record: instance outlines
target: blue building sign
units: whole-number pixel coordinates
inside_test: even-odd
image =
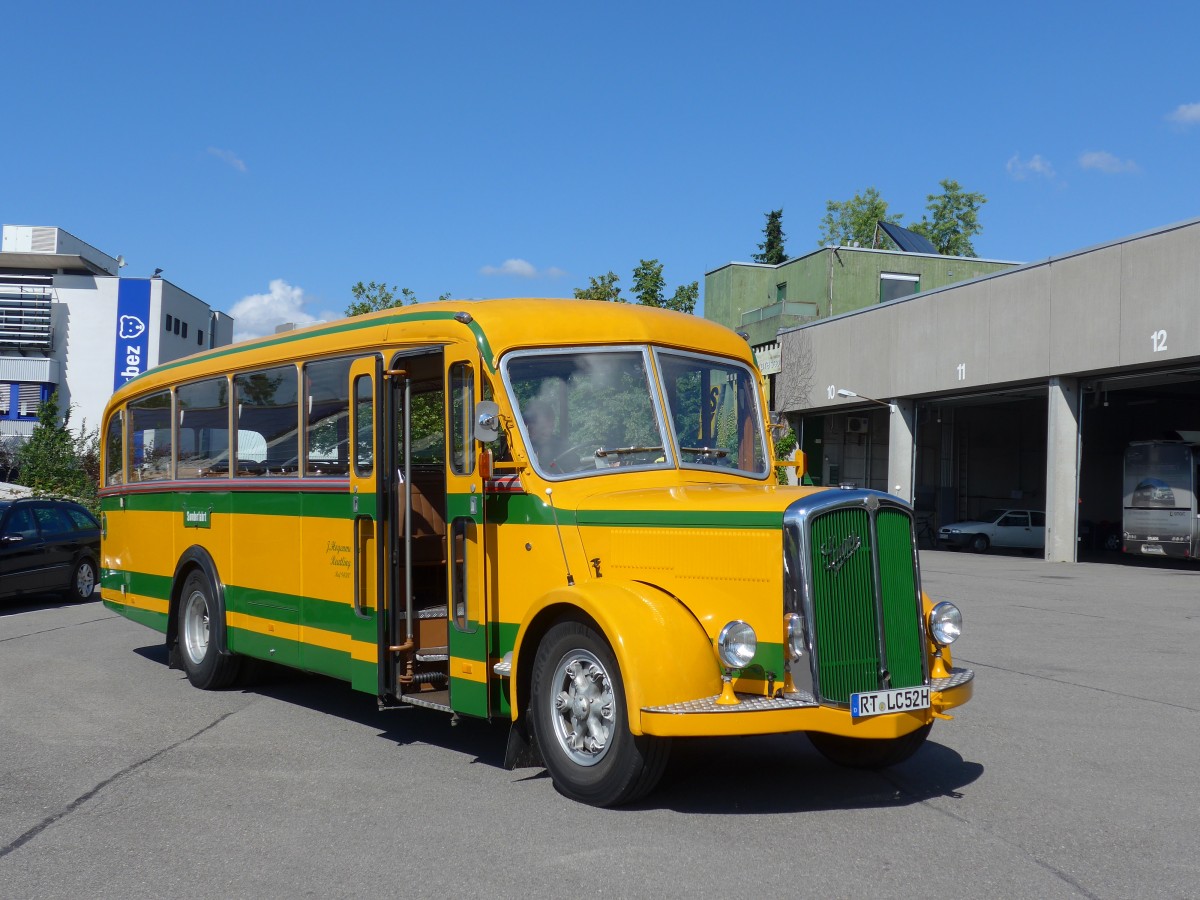
[[[117,320],[115,342],[113,391],[145,371],[147,367],[148,352],[150,303],[150,279],[120,279],[118,287]]]

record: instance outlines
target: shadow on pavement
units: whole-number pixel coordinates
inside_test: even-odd
[[[675,739],[670,760],[659,788],[629,809],[665,808],[684,813],[763,814],[789,812],[904,806],[939,797],[958,799],[960,790],[980,778],[985,767],[965,760],[952,750],[930,739],[911,760],[882,771],[851,770],[832,765],[813,748],[802,733],[766,736]],[[455,720],[445,713],[417,707],[379,711],[375,698],[336,680],[262,662],[251,674],[253,682],[232,689],[272,698],[378,730],[381,738],[402,746],[427,744],[472,757],[473,762],[502,769],[508,733],[508,721],[495,719],[491,723],[463,716]],[[161,644],[136,649],[141,656],[167,666],[167,652]],[[546,778],[541,767],[517,770],[521,780]]]
[[[0,616],[14,615],[41,609],[54,609],[72,606],[84,606],[90,603],[100,604],[100,594],[95,592],[90,600],[77,602],[65,599],[58,593],[51,592],[43,594],[28,594],[5,599],[0,597]]]

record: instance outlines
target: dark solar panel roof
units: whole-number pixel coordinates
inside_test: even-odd
[[[928,239],[917,233],[893,223],[881,221],[877,224],[896,244],[903,252],[937,254],[937,250]]]

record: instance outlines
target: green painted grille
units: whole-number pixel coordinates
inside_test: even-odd
[[[922,684],[923,674],[910,518],[903,510],[881,509],[877,517],[876,544],[872,544],[870,515],[864,507],[846,507],[822,513],[812,518],[810,537],[815,637],[820,695],[827,701],[847,704],[853,692],[879,690],[881,665],[880,632],[884,637],[892,688]],[[878,558],[882,593],[877,602],[872,564]]]
[[[878,556],[881,579],[883,615],[887,665],[891,675],[891,687],[898,688],[920,685],[924,677],[916,573],[913,561],[912,519],[905,512],[893,509],[881,509],[876,520],[879,547]]]

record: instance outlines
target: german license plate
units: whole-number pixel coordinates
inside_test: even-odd
[[[857,693],[851,694],[851,712],[853,718],[930,708],[930,689],[926,687],[909,688]]]

